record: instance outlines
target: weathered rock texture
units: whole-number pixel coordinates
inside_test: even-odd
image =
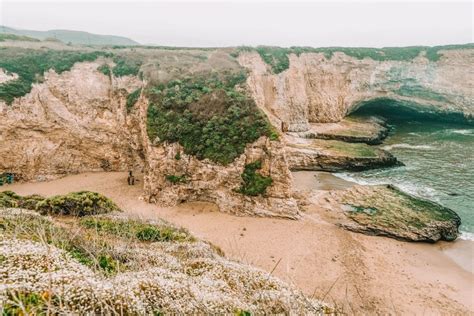
[[[347,170],[358,171],[391,166],[403,165],[397,158],[387,151],[373,147],[363,143],[350,143],[334,140],[319,140],[293,137],[287,136],[286,140],[288,144],[286,148],[286,155],[290,169],[294,171],[299,170],[314,170],[334,172]]]
[[[338,122],[351,111],[367,101],[380,98],[399,101],[428,111],[444,113],[459,113],[474,121],[474,84],[472,80],[472,65],[474,61],[474,49],[439,51],[442,57],[434,63],[421,55],[411,61],[378,61],[368,58],[360,60],[341,53],[334,53],[331,59],[327,59],[322,53],[303,53],[299,56],[293,54],[289,55],[290,64],[289,69],[279,74],[274,74],[257,53],[253,52],[240,54],[239,62],[250,70],[248,84],[255,100],[259,106],[270,118],[274,125],[279,126],[282,121],[288,125],[289,131],[299,132],[308,130],[311,122]]]
[[[390,185],[386,186],[361,186],[357,185],[345,190],[332,191],[316,196],[318,200],[322,199],[328,202],[337,223],[341,226],[349,230],[370,235],[379,235],[407,241],[414,241],[435,242],[439,240],[451,241],[456,239],[459,233],[458,228],[462,222],[459,216],[453,211],[436,203],[411,196]]]
[[[52,71],[46,74],[44,83],[36,84],[30,94],[14,101],[11,106],[0,102],[0,172],[13,172],[18,180],[38,181],[50,179],[73,173],[92,171],[123,171],[145,167],[144,194],[147,200],[165,205],[174,205],[187,201],[207,201],[216,203],[222,211],[231,213],[298,218],[297,202],[291,197],[291,178],[282,143],[263,137],[247,147],[245,153],[228,166],[221,166],[206,160],[201,162],[194,157],[185,155],[178,144],[150,144],[146,129],[148,101],[143,96],[128,114],[125,105],[127,94],[144,84],[137,77],[110,78],[97,71],[100,62],[78,63],[69,71],[59,75]],[[267,189],[265,196],[249,197],[234,191],[240,187],[242,174],[245,164],[258,160],[262,162],[261,174],[272,177],[273,185]],[[165,176],[186,176],[185,183],[172,184]],[[174,155],[181,151],[181,159],[177,160]]]
[[[100,73],[96,69],[101,64],[93,62],[77,64],[69,71],[59,75],[52,71],[46,73],[44,83],[35,84],[31,92],[24,97],[15,100],[11,106],[0,101],[0,172],[14,172],[18,179],[35,181],[53,178],[67,174],[90,171],[109,170],[124,170],[142,165],[142,159],[138,139],[134,136],[133,129],[127,128],[132,118],[127,117],[125,106],[127,93],[142,85],[141,81],[134,77],[110,78]]]
[[[141,131],[145,156],[144,194],[149,201],[169,206],[191,201],[205,201],[217,204],[221,211],[241,215],[274,216],[294,219],[299,217],[299,211],[296,201],[292,198],[291,177],[285,155],[284,145],[278,141],[271,141],[266,137],[262,137],[254,143],[248,145],[244,153],[233,162],[226,166],[218,165],[208,160],[198,160],[193,156],[184,154],[180,145],[176,143],[170,144],[151,143],[146,132],[146,117],[148,102],[142,98],[139,102]],[[264,196],[249,197],[237,192],[242,180],[241,175],[246,164],[260,160],[263,168],[257,171],[261,174],[271,177],[274,183],[268,187]],[[167,179],[167,176],[176,176],[183,177],[183,183],[173,183]],[[179,159],[175,158],[179,152]]]

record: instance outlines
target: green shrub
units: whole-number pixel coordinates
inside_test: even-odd
[[[243,153],[247,144],[255,141],[263,135],[272,136],[272,128],[265,116],[261,113],[252,99],[236,89],[236,85],[241,84],[246,81],[246,74],[242,72],[235,74],[209,75],[170,81],[166,85],[162,84],[149,90],[150,104],[148,108],[147,123],[148,136],[152,142],[158,137],[160,142],[177,142],[184,147],[184,153],[196,156],[199,159],[209,159],[214,162],[225,165],[231,162]]]
[[[15,98],[22,97],[31,91],[33,83],[42,81],[43,74],[50,69],[52,69],[59,73],[70,70],[76,62],[94,61],[100,56],[110,56],[105,52],[93,52],[71,51],[40,50],[24,49],[14,48],[16,49],[0,49],[0,68],[4,69],[7,73],[16,73],[20,78],[0,84],[0,100],[4,100],[7,104],[11,104]]]
[[[273,72],[276,74],[280,73],[285,70],[289,68],[289,59],[288,57],[289,53],[288,49],[276,47],[271,47],[261,46],[256,48],[256,50],[264,61],[271,66]]]
[[[18,205],[17,207],[25,209],[33,210],[37,210],[36,209],[37,204],[45,199],[45,197],[39,195],[33,194],[35,195],[30,195],[22,197],[21,198],[18,203]]]
[[[81,219],[80,224],[85,227],[91,229],[95,229],[97,232],[111,234],[124,238],[131,239],[135,239],[139,241],[151,241],[155,242],[174,241],[194,241],[194,238],[185,230],[176,228],[166,224],[151,224],[140,221],[128,219],[126,220],[101,217],[90,217]]]
[[[108,274],[110,274],[114,273],[118,271],[119,263],[120,262],[116,260],[109,255],[107,254],[103,254],[98,257],[98,264],[101,269]]]
[[[114,66],[112,70],[113,74],[117,77],[127,76],[131,75],[135,76],[139,73],[142,62],[137,60],[134,60],[130,58],[126,58],[125,56],[114,56],[113,60],[116,65]]]
[[[244,171],[241,176],[243,181],[243,183],[237,191],[240,193],[251,196],[256,196],[265,194],[266,190],[268,186],[272,185],[273,181],[274,180],[270,177],[263,176],[256,171],[261,169],[261,161],[256,161],[245,166]]]
[[[96,69],[100,72],[109,77],[111,76],[111,70],[109,65],[105,63],[101,65]]]
[[[0,192],[0,207],[18,207],[18,204],[21,199],[21,196],[17,195],[15,192],[9,191],[2,191],[4,192]]]
[[[166,175],[165,177],[167,181],[168,181],[174,184],[182,183],[186,183],[187,179],[186,180],[186,175]]]
[[[59,215],[68,215],[82,217],[80,216],[102,214],[121,210],[111,200],[98,193],[86,191],[68,193],[67,195],[60,195],[51,197],[39,202],[36,206],[36,210],[42,214]]]
[[[142,89],[140,88],[138,88],[127,96],[126,104],[127,112],[130,112],[138,100],[140,96]]]

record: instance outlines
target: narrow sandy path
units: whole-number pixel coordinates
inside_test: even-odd
[[[164,208],[149,204],[139,199],[141,192],[141,182],[132,187],[126,185],[126,173],[89,173],[71,176],[50,182],[17,184],[1,187],[0,191],[8,189],[21,194],[33,194],[52,195],[81,190],[91,190],[102,193],[111,198],[128,214],[145,218],[160,217],[188,229],[196,236],[209,241],[222,249],[228,257],[260,267],[289,282],[293,283],[306,293],[338,305],[347,313],[434,314],[474,314],[473,274],[463,269],[442,252],[440,248],[449,247],[445,242],[434,245],[402,242],[386,238],[366,236],[345,231],[327,222],[328,211],[313,205],[305,214],[302,220],[296,221],[267,218],[239,217],[221,213],[212,205],[204,203],[190,203],[171,208]]]

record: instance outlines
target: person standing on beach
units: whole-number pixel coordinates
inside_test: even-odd
[[[134,185],[135,181],[135,179],[133,175],[131,170],[130,169],[129,174],[127,179],[128,185]]]

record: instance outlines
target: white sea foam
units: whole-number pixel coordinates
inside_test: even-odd
[[[429,145],[412,145],[404,143],[400,143],[400,144],[387,145],[381,148],[385,150],[390,150],[396,148],[408,149],[423,150],[430,150],[435,148]]]
[[[459,239],[466,240],[474,241],[474,233],[462,231],[460,231]]]
[[[461,129],[457,130],[451,130],[452,133],[460,134],[465,135],[470,135],[474,136],[474,129]]]
[[[345,173],[335,173],[334,175],[344,180],[356,183],[362,185],[380,185],[391,184],[397,187],[401,190],[405,192],[422,198],[426,198],[434,201],[439,202],[439,192],[432,188],[427,186],[422,186],[408,182],[404,181],[404,182],[395,181],[388,179],[370,179],[357,177],[357,176]]]

